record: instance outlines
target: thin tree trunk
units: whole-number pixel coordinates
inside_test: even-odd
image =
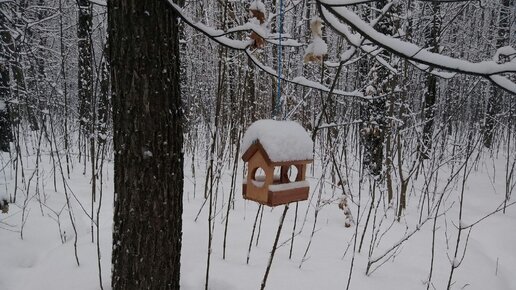
[[[432,140],[436,100],[437,96],[437,78],[434,74],[428,73],[426,76],[426,91],[424,94],[424,102],[423,117],[424,123],[422,137],[423,139],[421,151],[421,158],[426,159],[430,158],[430,152],[432,149]],[[427,48],[428,46],[431,52],[438,53],[439,51],[439,39],[441,31],[441,27],[442,21],[440,13],[440,2],[429,3],[431,8],[430,14],[433,18],[432,23],[427,30],[425,34]]]
[[[77,27],[78,47],[78,83],[79,117],[80,133],[80,140],[82,140],[85,149],[89,140],[88,135],[89,124],[92,122],[90,112],[91,114],[91,100],[93,93],[93,74],[92,51],[91,35],[92,33],[92,5],[90,1],[86,0],[78,0],[78,23]]]
[[[276,250],[277,250],[277,246],[281,232],[286,215],[287,212],[290,204],[286,204],[284,208],[280,221],[276,235],[271,253],[267,267],[262,282],[260,289],[263,290],[265,289],[266,283],[268,278]]]
[[[493,141],[495,128],[497,117],[496,115],[500,112],[502,91],[497,87],[491,84],[488,101],[488,105],[484,123],[483,134],[483,143],[486,148],[491,148]],[[510,0],[500,0],[501,2],[498,21],[498,27],[496,39],[496,49],[500,48],[508,44],[509,39],[510,23],[509,19],[511,14]],[[500,59],[498,61],[504,61],[506,60]]]

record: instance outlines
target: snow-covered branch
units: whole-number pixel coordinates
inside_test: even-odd
[[[317,2],[319,2],[324,5],[327,6],[337,7],[342,6],[348,6],[362,4],[370,3],[374,2],[378,2],[381,0],[321,0]],[[437,2],[446,3],[463,2],[467,2],[478,1],[476,0],[420,0],[418,1],[425,2]]]
[[[516,93],[516,84],[500,74],[505,73],[516,73],[516,61],[501,63],[494,61],[484,61],[476,63],[443,55],[438,53],[431,52],[415,44],[392,37],[379,32],[349,9],[343,6],[334,6],[338,3],[343,3],[347,1],[317,0],[322,16],[330,26],[343,36],[347,38],[352,45],[358,46],[357,34],[351,33],[350,27],[355,30],[363,37],[375,44],[401,57],[417,63],[449,71],[472,75],[482,76],[487,78],[497,85],[512,93]]]
[[[107,7],[107,3],[106,1],[108,0],[87,0],[91,3],[95,5],[106,7]]]
[[[238,32],[254,32],[263,38],[269,43],[278,45],[277,35],[269,36],[258,24],[250,22],[231,28],[226,31],[221,30],[208,26],[201,22],[196,21],[186,14],[182,8],[171,0],[167,0],[171,6],[187,24],[219,43],[230,48],[238,50],[244,50],[252,44],[252,40],[241,40],[229,38],[228,35]],[[303,45],[292,39],[289,39],[281,42],[281,46],[289,46],[298,47]]]
[[[321,84],[321,83],[309,80],[302,76],[299,76],[292,79],[288,79],[282,75],[281,80],[294,84],[299,85],[310,88],[325,92],[331,92],[330,88]],[[252,53],[249,49],[245,49],[246,53],[254,64],[263,71],[277,78],[278,78],[277,72],[272,68],[267,66],[258,60]],[[333,90],[333,94],[342,96],[364,98],[369,98],[365,96],[360,92],[356,91],[348,92],[340,90]]]
[[[360,4],[364,4],[372,2],[376,2],[379,0],[321,0],[320,3],[326,6],[332,6],[336,7],[341,6],[347,6]]]
[[[279,77],[284,81],[325,92],[330,92],[330,88],[327,87],[318,82],[308,80],[304,77],[300,76],[290,79],[286,78],[284,75],[278,76],[278,73],[272,68],[264,64],[254,56],[250,48],[253,43],[253,40],[240,40],[229,38],[227,35],[233,32],[240,31],[253,31],[259,35],[263,34],[263,32],[252,24],[244,25],[229,29],[228,31],[219,30],[208,26],[203,23],[195,21],[185,13],[183,9],[171,0],[167,0],[171,6],[188,25],[194,28],[213,40],[220,44],[235,50],[244,51],[256,66],[263,71],[277,78]],[[340,90],[334,90],[333,93],[337,95],[351,97],[366,98],[361,92],[357,91],[348,92]],[[297,42],[282,41],[282,45],[298,46]],[[268,42],[276,44],[276,41],[271,40]]]

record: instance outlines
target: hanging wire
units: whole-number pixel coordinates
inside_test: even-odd
[[[278,78],[277,90],[277,94],[273,116],[276,118],[280,118],[281,110],[281,86],[282,64],[282,45],[283,23],[283,0],[280,0],[279,23],[278,22],[279,30],[279,34],[278,57],[278,70],[277,68],[278,73],[277,80]]]

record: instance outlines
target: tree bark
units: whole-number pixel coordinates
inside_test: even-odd
[[[8,27],[6,26],[7,20],[4,15],[5,14],[0,13],[0,151],[9,152],[10,148],[9,142],[13,141],[11,125],[7,101],[11,100],[10,75],[10,53],[8,45],[12,41]]]
[[[81,133],[85,138],[92,121],[90,115],[92,112],[91,104],[93,93],[93,75],[92,52],[92,40],[91,36],[92,30],[92,4],[87,0],[78,0],[78,26],[77,30],[78,42],[78,89],[79,111],[79,122],[81,129]]]
[[[429,72],[426,77],[426,91],[424,95],[424,103],[423,116],[424,124],[422,137],[423,139],[421,151],[421,157],[424,159],[428,159],[432,148],[433,124],[434,124],[435,106],[437,95],[437,77]],[[440,2],[434,2],[430,4],[431,9],[429,14],[433,17],[432,21],[432,25],[430,25],[425,33],[426,43],[427,47],[429,47],[431,52],[438,53],[439,51],[439,39],[441,31],[442,20],[440,10]]]
[[[108,21],[110,60],[111,64],[115,159],[115,199],[112,268],[112,289],[179,289],[182,230],[183,159],[182,146],[183,141],[182,110],[180,91],[179,37],[177,16],[164,0],[109,0],[108,5]]]
[[[497,116],[501,109],[502,90],[494,85],[491,84],[488,102],[483,133],[483,142],[485,147],[491,148],[493,140]],[[508,44],[510,38],[509,34],[510,28],[509,20],[511,15],[510,0],[500,0],[500,8],[498,22],[498,28],[496,38],[496,49],[500,48]],[[502,62],[506,60],[500,59],[499,62]]]

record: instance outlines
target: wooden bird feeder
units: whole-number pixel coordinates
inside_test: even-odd
[[[251,125],[246,132],[243,139],[243,161],[249,164],[247,174],[244,180],[242,192],[244,199],[252,200],[264,205],[274,206],[306,200],[309,193],[309,183],[305,179],[307,165],[313,162],[313,143],[306,131],[298,123],[291,121],[259,120]]]

